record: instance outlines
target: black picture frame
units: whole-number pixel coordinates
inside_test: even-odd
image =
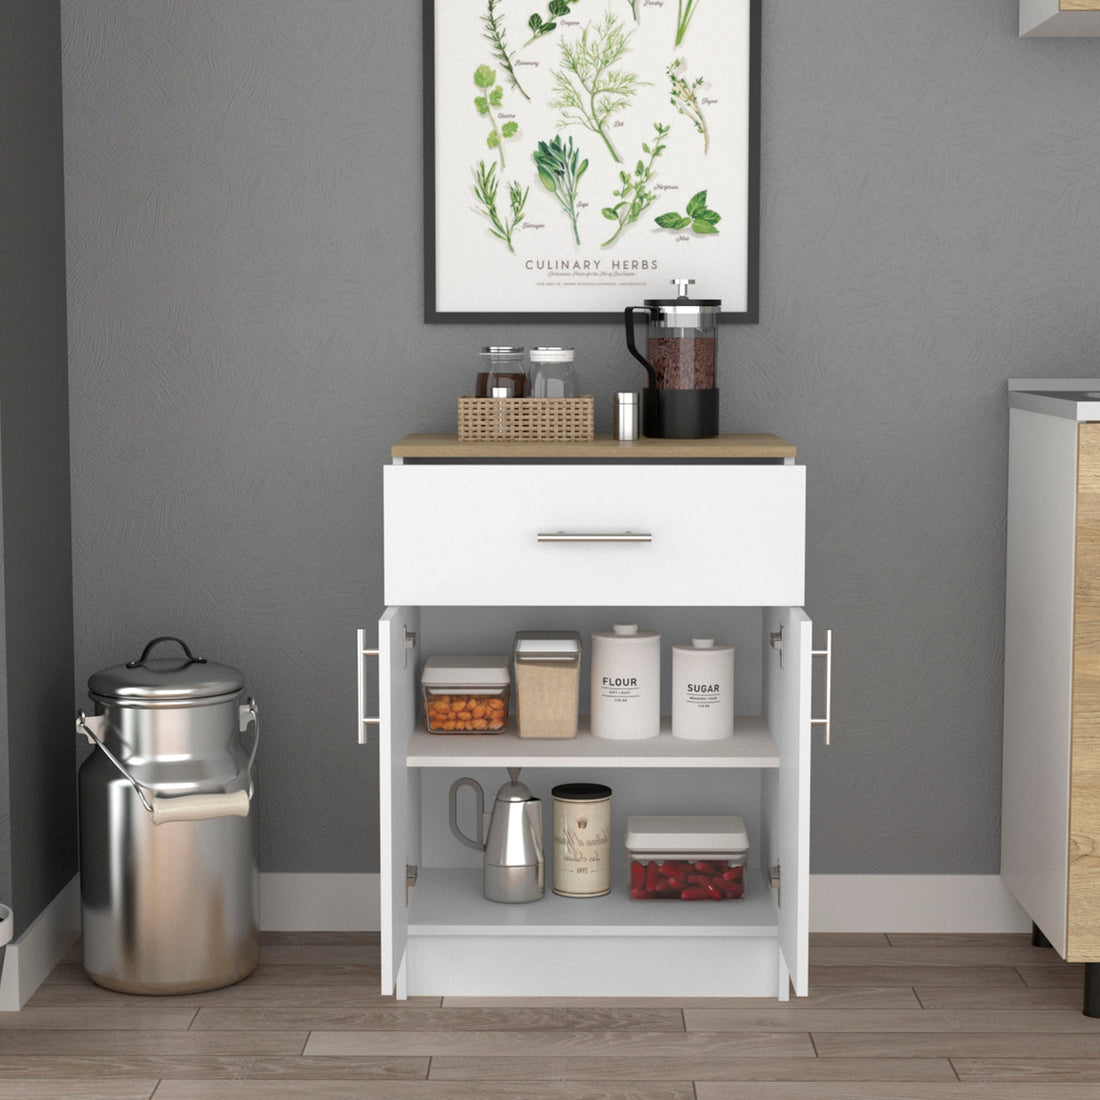
[[[441,254],[441,235],[437,231],[437,220],[441,213],[440,171],[444,169],[448,187],[455,189],[455,166],[440,156],[440,123],[436,110],[436,93],[441,84],[437,53],[438,13],[444,10],[452,20],[460,8],[467,22],[475,16],[468,0],[423,0],[423,108],[424,282],[425,322],[431,324],[474,323],[544,323],[548,322],[595,323],[621,322],[625,306],[639,303],[645,298],[668,298],[676,295],[668,286],[672,276],[683,277],[680,267],[688,268],[687,274],[693,276],[690,263],[664,262],[670,251],[666,243],[669,235],[657,233],[649,226],[649,239],[661,238],[662,263],[654,262],[655,271],[650,277],[630,278],[628,286],[617,283],[577,292],[565,309],[560,301],[550,299],[559,291],[555,284],[544,308],[502,308],[492,283],[516,291],[516,276],[511,275],[507,262],[501,265],[498,279],[495,271],[487,278],[479,279],[478,304],[472,307],[467,300],[455,305],[452,289],[460,295],[470,296],[470,273],[458,269],[451,271],[447,266],[451,261]],[[761,87],[762,0],[720,0],[723,5],[742,3],[747,9],[747,39],[742,43],[730,43],[729,51],[743,48],[739,70],[748,87],[738,89],[744,99],[743,132],[736,137],[736,147],[730,155],[744,157],[743,211],[738,210],[740,240],[734,247],[744,254],[730,257],[730,265],[743,263],[743,288],[734,308],[721,310],[720,321],[731,323],[757,323],[759,306],[760,135]],[[487,238],[488,219],[478,220],[473,204],[475,189],[472,183],[467,186],[470,198],[470,217],[468,225],[463,222],[459,250],[478,233]],[[537,194],[540,183],[532,155],[529,164],[521,164],[520,172],[529,194]],[[473,102],[479,89],[472,82],[458,98],[468,108],[473,127],[478,121]],[[701,279],[690,291],[697,297],[726,299]],[[526,0],[525,8],[546,7],[546,0]],[[492,47],[487,39],[483,50],[486,60],[492,65]],[[482,60],[480,53],[473,59],[467,52],[461,61],[470,69],[474,60]],[[498,195],[503,203],[504,175],[503,168],[498,183]],[[620,9],[633,10],[632,0],[617,0]],[[587,22],[595,15],[582,9],[575,14]],[[649,8],[643,8],[643,0],[636,0],[638,10],[648,16]],[[561,21],[561,38],[569,31],[564,17]],[[483,0],[487,4],[497,5],[514,0]],[[582,297],[584,304],[591,303],[592,308],[575,308]],[[527,148],[533,146],[532,135],[525,135]],[[542,225],[527,223],[524,228],[542,229]],[[641,147],[648,151],[656,147],[655,141]],[[672,9],[672,0],[666,0],[665,5],[653,5]],[[474,179],[474,167],[471,159],[469,179]],[[545,262],[563,264],[566,260],[556,259]],[[695,0],[700,5],[718,0]],[[678,239],[690,237],[687,232],[679,234]],[[499,246],[503,257],[503,245],[494,241],[494,247]],[[495,91],[500,91],[504,84],[502,79]],[[685,196],[690,188],[679,188]],[[569,131],[561,130],[563,141]],[[681,132],[687,129],[686,123],[681,123]],[[486,307],[479,307],[483,295]],[[519,36],[521,28],[515,27],[515,35]],[[708,239],[704,247],[713,247]],[[566,0],[575,5],[580,0]],[[452,245],[451,254],[458,254]],[[717,268],[724,268],[719,259]],[[679,208],[684,209],[682,197]]]

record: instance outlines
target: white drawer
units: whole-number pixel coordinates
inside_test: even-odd
[[[424,465],[387,466],[384,470],[385,552],[384,600],[388,604],[441,605],[801,605],[804,601],[805,467],[790,465]],[[641,541],[619,541],[627,532]]]

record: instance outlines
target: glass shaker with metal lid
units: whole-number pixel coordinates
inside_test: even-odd
[[[624,316],[628,351],[647,369],[648,385],[643,392],[642,426],[645,436],[659,438],[703,438],[719,435],[719,394],[716,377],[717,355],[717,330],[722,301],[715,299],[691,299],[687,287],[695,284],[693,279],[673,279],[672,283],[678,288],[676,299],[646,299],[645,306],[627,306]],[[647,354],[643,355],[635,344],[635,317],[640,313],[648,317]]]

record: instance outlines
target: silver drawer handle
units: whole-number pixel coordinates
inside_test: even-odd
[[[539,532],[536,536],[537,542],[607,542],[618,543],[629,542],[646,543],[654,541],[652,533],[634,533],[629,531],[620,533],[568,533],[561,531],[557,532]]]

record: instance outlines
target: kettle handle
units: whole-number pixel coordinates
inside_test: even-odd
[[[627,306],[624,312],[624,317],[627,347],[629,351],[643,366],[647,372],[650,389],[656,391],[658,387],[656,373],[649,361],[638,351],[635,341],[635,313],[642,312],[651,317],[653,312],[647,306]]]
[[[470,777],[461,777],[452,783],[449,794],[449,820],[451,830],[455,837],[468,847],[480,852],[485,851],[485,841],[483,836],[484,826],[484,793],[479,783]],[[469,786],[474,790],[476,802],[476,816],[478,840],[474,840],[462,832],[458,825],[457,818],[457,792],[460,786]]]

